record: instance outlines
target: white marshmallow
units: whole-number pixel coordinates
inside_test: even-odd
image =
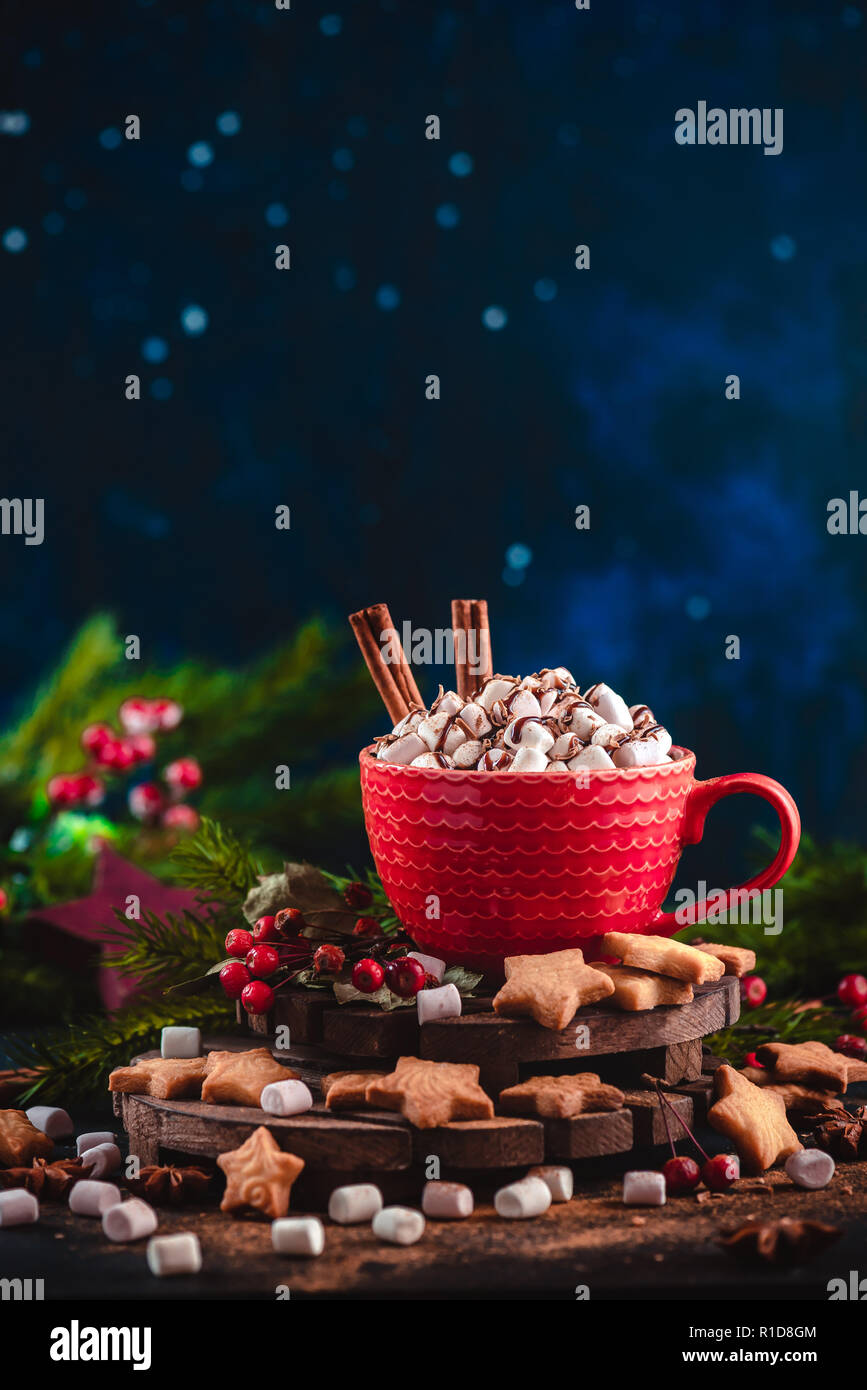
[[[467,740],[456,749],[453,758],[455,768],[467,769],[474,768],[483,754],[485,746],[481,740]]]
[[[283,1218],[273,1221],[271,1225],[272,1247],[279,1254],[296,1256],[317,1257],[323,1253],[325,1242],[325,1231],[322,1223],[317,1217],[304,1217],[302,1218]]]
[[[329,1198],[328,1211],[329,1218],[337,1224],[346,1225],[369,1221],[383,1209],[383,1199],[380,1189],[372,1183],[344,1185],[334,1190]]]
[[[813,1190],[828,1186],[835,1171],[835,1162],[831,1155],[819,1149],[805,1149],[791,1155],[785,1162],[785,1172],[798,1187]]]
[[[479,702],[469,702],[463,706],[459,713],[459,718],[476,738],[480,738],[490,732],[492,727],[488,714],[484,707]]]
[[[541,1215],[550,1207],[552,1199],[550,1188],[540,1177],[528,1177],[499,1189],[494,1198],[494,1205],[498,1214],[505,1219],[527,1219]]]
[[[39,1218],[40,1211],[38,1199],[31,1193],[24,1188],[5,1190],[0,1193],[0,1227],[9,1227],[18,1225],[35,1223]]]
[[[573,770],[613,769],[615,765],[605,749],[594,745],[589,745],[567,763],[568,769]]]
[[[632,719],[634,728],[639,730],[646,725],[652,724],[656,722],[655,718],[652,711],[647,705],[637,704],[629,707],[629,712]]]
[[[591,738],[591,746],[602,747],[610,751],[620,746],[625,737],[624,730],[615,723],[605,723],[595,730]]]
[[[549,756],[553,759],[560,759],[567,761],[578,754],[585,745],[575,733],[562,733],[555,741],[549,752]]]
[[[402,1206],[391,1206],[384,1208],[375,1215],[372,1221],[372,1232],[377,1238],[401,1245],[408,1245],[418,1242],[425,1230],[425,1219],[421,1212]]]
[[[517,683],[511,678],[492,677],[485,685],[477,697],[475,702],[483,707],[485,711],[489,714],[495,701],[503,699],[514,691]]]
[[[474,1198],[472,1190],[464,1184],[446,1181],[426,1181],[422,1196],[422,1209],[426,1217],[445,1220],[465,1219],[472,1215],[474,1208]]]
[[[555,741],[554,736],[546,725],[531,718],[528,723],[521,718],[513,721],[506,727],[504,735],[506,745],[512,748],[534,748],[546,753],[551,749]]]
[[[622,1199],[624,1204],[651,1205],[663,1206],[666,1202],[666,1190],[665,1179],[662,1172],[633,1170],[624,1174]]]
[[[594,732],[606,722],[600,714],[596,712],[588,702],[579,699],[573,701],[560,713],[559,706],[557,711],[561,726],[565,730],[573,733],[585,742],[590,740]]]
[[[538,771],[543,771],[547,770],[548,760],[546,754],[537,748],[521,746],[515,754],[510,770],[519,772]]]
[[[36,1106],[26,1109],[25,1113],[32,1125],[53,1140],[69,1136],[74,1133],[74,1125],[68,1113],[62,1108],[46,1106]]]
[[[167,1026],[162,1028],[161,1035],[161,1057],[167,1058],[185,1059],[199,1057],[201,1053],[201,1032],[198,1027],[178,1026]]]
[[[627,705],[619,695],[604,683],[599,683],[585,692],[585,697],[592,706],[606,721],[617,725],[627,733],[633,729],[633,721]]]
[[[541,717],[541,711],[539,701],[533,691],[528,689],[521,689],[509,705],[504,722],[512,721],[522,717]]]
[[[102,1216],[103,1232],[111,1242],[120,1243],[141,1239],[152,1234],[158,1228],[158,1217],[154,1208],[141,1199],[134,1198],[114,1205],[105,1210]]]
[[[435,977],[439,983],[442,981],[446,968],[446,962],[442,959],[421,953],[417,951],[411,951],[407,953],[409,957],[419,961],[427,973]]]
[[[262,1090],[260,1097],[260,1107],[269,1114],[281,1116],[290,1116],[304,1113],[312,1108],[314,1103],[312,1094],[307,1086],[299,1079],[289,1079],[276,1083],[269,1083]]]
[[[540,713],[544,717],[552,713],[555,709],[560,698],[561,692],[552,689],[542,690],[538,697],[540,706]]]
[[[413,759],[409,766],[415,767],[434,768],[454,768],[454,761],[449,757],[442,753],[428,751]]]
[[[122,1162],[122,1156],[119,1147],[112,1143],[105,1143],[86,1150],[82,1156],[82,1166],[90,1175],[94,1179],[101,1179],[119,1170]]]
[[[450,690],[440,694],[434,702],[431,711],[432,715],[442,714],[451,716],[459,714],[465,702],[456,692]]]
[[[573,1195],[574,1185],[573,1173],[569,1167],[562,1165],[541,1165],[530,1169],[527,1176],[541,1179],[548,1186],[552,1201],[556,1203],[562,1203],[570,1201]]]
[[[101,1132],[89,1132],[78,1136],[76,1143],[76,1152],[79,1157],[88,1149],[104,1143],[116,1143],[116,1137],[113,1132],[103,1131]]]
[[[557,759],[549,761],[547,769],[548,772],[556,772],[568,770],[566,762],[561,759]]]
[[[149,1271],[157,1277],[163,1277],[200,1272],[202,1265],[201,1247],[197,1236],[190,1232],[181,1232],[175,1234],[152,1237],[147,1246],[146,1258]]]
[[[641,734],[641,741],[654,744],[659,748],[662,756],[661,761],[669,752],[672,745],[672,737],[668,730],[661,725],[644,725],[644,730]]]
[[[379,751],[378,756],[382,761],[403,765],[409,765],[416,758],[429,751],[426,743],[415,731],[399,737],[396,742],[383,746]]]
[[[79,1180],[70,1190],[69,1209],[77,1214],[99,1218],[109,1207],[119,1204],[121,1200],[121,1193],[114,1184],[93,1180]]]
[[[430,1021],[460,1017],[462,1010],[461,994],[452,982],[439,988],[421,989],[416,996],[419,1025]]]
[[[392,732],[399,737],[407,733],[415,731],[419,725],[427,716],[427,712],[424,710],[413,709],[395,725]]]
[[[478,771],[506,771],[511,767],[514,755],[502,748],[491,748],[484,753],[477,764]]]
[[[661,753],[654,741],[650,740],[631,740],[613,749],[611,755],[614,765],[620,768],[638,767],[656,765],[666,760],[665,754]]]
[[[430,716],[419,725],[417,730],[419,737],[423,739],[429,751],[440,751],[446,731],[452,724],[454,716],[440,712]]]
[[[543,690],[553,689],[559,691],[574,688],[576,683],[572,674],[567,668],[561,666],[551,669],[546,669],[539,673],[539,684]]]

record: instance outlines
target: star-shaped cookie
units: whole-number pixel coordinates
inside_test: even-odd
[[[787,1158],[803,1147],[787,1120],[784,1100],[780,1095],[755,1086],[729,1065],[723,1063],[714,1074],[716,1101],[708,1111],[707,1118],[711,1126],[734,1142],[745,1172],[754,1174],[763,1172],[779,1160]]]
[[[774,1082],[792,1082],[810,1087],[838,1092],[846,1092],[848,1077],[847,1058],[818,1041],[807,1041],[797,1044],[769,1043],[758,1048],[756,1054],[759,1061],[766,1067],[772,1070]]]
[[[652,1009],[660,1005],[678,1005],[690,1002],[694,996],[692,986],[689,982],[622,965],[608,965],[599,963],[595,968],[610,977],[614,985],[613,1005],[625,1011],[643,1011]]]
[[[143,1059],[131,1066],[117,1068],[110,1072],[108,1090],[131,1094],[143,1094],[162,1099],[184,1099],[198,1096],[206,1071],[207,1059],[203,1057],[186,1059],[171,1059],[155,1058]]]
[[[373,1070],[365,1071],[339,1071],[322,1077],[321,1086],[327,1110],[342,1110],[363,1108],[366,1104],[366,1090],[369,1085],[383,1077],[386,1073]]]
[[[33,1125],[23,1110],[15,1109],[0,1110],[0,1165],[7,1167],[29,1166],[37,1157],[47,1158],[53,1153],[54,1142]]]
[[[572,1118],[580,1114],[619,1110],[624,1106],[625,1096],[618,1088],[602,1083],[598,1075],[590,1072],[549,1076],[536,1076],[502,1091],[499,1096],[499,1108],[504,1114],[548,1118]]]
[[[506,983],[492,1000],[495,1013],[509,1017],[530,1016],[543,1027],[560,1031],[569,1025],[579,1007],[602,999],[614,992],[614,984],[608,976],[585,964],[582,950],[576,948],[542,955],[523,955],[506,958],[504,964]]]
[[[844,1109],[843,1103],[832,1092],[815,1090],[796,1083],[775,1083],[773,1072],[763,1068],[747,1066],[740,1070],[740,1075],[758,1087],[782,1096],[787,1111],[793,1111],[800,1114],[813,1115],[825,1109]]]
[[[418,1129],[436,1128],[454,1120],[493,1119],[494,1113],[492,1101],[478,1084],[479,1067],[473,1064],[435,1062],[411,1057],[400,1057],[394,1072],[372,1081],[366,1088],[366,1100],[369,1105],[399,1112]]]
[[[601,938],[600,946],[601,954],[615,956],[626,966],[639,968],[699,985],[719,979],[725,972],[726,967],[723,960],[689,945],[665,937],[615,931],[607,933]]]
[[[262,1047],[239,1052],[215,1051],[208,1054],[205,1077],[201,1092],[202,1102],[214,1104],[232,1104],[259,1107],[262,1090],[266,1085],[298,1077],[299,1073],[283,1066],[274,1059],[269,1049]]]
[[[290,1153],[283,1152],[271,1134],[264,1126],[259,1126],[239,1148],[218,1156],[217,1163],[226,1175],[226,1187],[220,1209],[228,1213],[257,1212],[271,1219],[278,1219],[285,1216],[289,1208],[292,1187],[305,1166],[305,1161]]]

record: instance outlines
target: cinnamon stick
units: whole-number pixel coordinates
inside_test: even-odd
[[[463,698],[469,700],[471,696],[493,672],[487,600],[453,600],[451,605],[452,617],[452,628],[455,645],[455,669],[457,693]]]
[[[398,723],[414,707],[423,708],[423,703],[387,605],[379,603],[349,615],[349,620],[368,668],[393,724]],[[384,632],[387,640],[381,640]]]

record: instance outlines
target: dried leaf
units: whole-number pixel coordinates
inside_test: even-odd
[[[784,1218],[778,1221],[750,1221],[733,1230],[724,1231],[717,1241],[721,1247],[738,1258],[753,1262],[792,1266],[805,1262],[837,1241],[844,1234],[840,1229],[821,1222]]]

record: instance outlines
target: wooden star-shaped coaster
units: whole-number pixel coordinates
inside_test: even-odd
[[[576,948],[542,955],[523,955],[505,958],[506,983],[492,1000],[495,1013],[509,1017],[530,1016],[543,1027],[558,1031],[567,1027],[580,1006],[598,1001],[614,992],[614,984],[608,976],[585,964],[582,950]]]
[[[198,1097],[206,1072],[207,1059],[202,1057],[188,1059],[156,1058],[143,1059],[131,1066],[117,1068],[110,1072],[108,1090],[131,1094],[143,1094],[162,1099],[183,1099]]]
[[[836,1092],[846,1092],[848,1076],[847,1057],[818,1041],[807,1041],[797,1044],[769,1043],[758,1048],[756,1054],[759,1061],[772,1072],[774,1082],[789,1082]]]
[[[373,1070],[365,1071],[339,1071],[322,1077],[321,1086],[327,1110],[342,1110],[364,1108],[366,1104],[366,1093],[368,1085],[381,1079],[386,1073]]]
[[[394,1072],[373,1081],[366,1087],[366,1098],[369,1105],[399,1112],[417,1128],[424,1129],[442,1126],[453,1120],[493,1119],[494,1115],[493,1103],[478,1084],[479,1067],[473,1064],[435,1062],[411,1057],[400,1057]]]
[[[54,1147],[53,1141],[31,1123],[24,1111],[16,1109],[0,1110],[0,1165],[7,1167],[29,1166],[37,1157],[47,1158],[52,1154]]]
[[[202,1086],[201,1097],[203,1102],[213,1104],[232,1104],[259,1107],[261,1092],[266,1085],[298,1077],[299,1073],[283,1066],[275,1060],[268,1048],[262,1047],[239,1052],[215,1051],[208,1054],[205,1079]]]
[[[259,1126],[238,1149],[219,1155],[216,1162],[226,1175],[226,1187],[220,1209],[229,1213],[255,1212],[271,1219],[278,1219],[285,1216],[289,1208],[292,1187],[305,1166],[305,1161],[290,1153],[283,1152],[271,1134],[264,1126]]]
[[[601,1083],[599,1075],[590,1072],[549,1076],[536,1076],[500,1092],[498,1105],[503,1114],[547,1118],[572,1118],[580,1114],[619,1110],[624,1106],[625,1094],[616,1087]]]
[[[714,1072],[715,1102],[708,1111],[707,1118],[711,1126],[734,1142],[745,1172],[754,1174],[763,1172],[779,1160],[787,1158],[803,1147],[787,1120],[784,1100],[780,1095],[755,1086],[729,1065],[723,1064]]]

